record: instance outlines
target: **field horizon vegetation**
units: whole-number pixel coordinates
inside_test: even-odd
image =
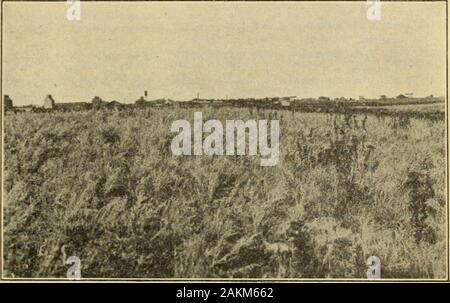
[[[368,256],[376,256],[381,260],[382,278],[398,278],[445,279],[447,269],[446,126],[442,107],[429,110],[401,110],[407,113],[357,112],[303,112],[265,108],[202,107],[198,108],[128,108],[121,110],[96,110],[76,112],[8,113],[4,116],[3,204],[4,266],[5,278],[66,278],[68,256],[80,257],[82,278],[366,278]],[[259,167],[259,156],[173,156],[170,150],[171,139],[177,134],[169,132],[171,123],[178,119],[192,120],[194,111],[202,111],[204,120],[280,120],[280,160],[275,167]],[[421,111],[438,115],[407,114]]]
[[[96,95],[90,102],[63,102],[55,101],[51,95],[47,95],[42,104],[34,104],[15,106],[13,100],[6,94],[3,99],[8,100],[8,106],[4,105],[7,112],[20,112],[24,111],[45,112],[57,110],[62,111],[83,111],[93,109],[107,108],[112,109],[125,109],[155,107],[163,107],[186,108],[211,106],[216,107],[227,107],[271,109],[285,109],[304,112],[333,112],[348,113],[352,111],[356,113],[373,113],[377,114],[390,113],[385,109],[401,108],[402,106],[407,107],[409,112],[414,112],[422,106],[428,110],[421,109],[418,113],[439,113],[443,114],[445,110],[445,97],[434,97],[433,95],[426,97],[407,97],[401,94],[396,98],[390,98],[368,99],[362,98],[357,100],[352,98],[341,97],[332,99],[324,96],[317,98],[277,97],[255,98],[219,99],[207,99],[195,98],[191,100],[179,101],[173,100],[169,98],[150,100],[142,96],[133,103],[122,103],[115,100],[107,101]],[[422,118],[429,118],[428,114]],[[442,115],[438,118],[445,118]]]

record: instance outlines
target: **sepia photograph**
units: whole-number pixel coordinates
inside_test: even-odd
[[[447,12],[447,1],[91,1],[1,1],[1,154],[1,280],[8,281],[317,281],[448,281],[448,227]],[[179,297],[208,297],[206,293],[182,289]],[[244,296],[256,296],[253,289]]]

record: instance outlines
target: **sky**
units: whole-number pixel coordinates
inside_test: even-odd
[[[81,1],[81,20],[69,21],[66,17],[67,6],[65,2],[51,3],[3,2],[3,93],[11,96],[15,105],[41,104],[46,94],[52,94],[56,102],[89,101],[95,96],[131,104],[148,90],[149,99],[166,98],[177,100],[193,99],[199,93],[201,98],[224,98],[281,96],[314,97],[322,96],[337,97],[376,97],[382,94],[392,96],[402,93],[412,93],[416,96],[445,95],[446,54],[445,49],[445,2],[423,2],[381,3],[381,21],[369,21],[366,15],[367,3],[319,2],[232,2],[182,2],[172,3],[150,2],[117,3]]]

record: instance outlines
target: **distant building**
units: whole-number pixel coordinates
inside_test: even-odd
[[[85,102],[67,102],[63,103],[57,103],[55,106],[56,109],[66,111],[79,111],[88,110],[92,108],[92,104]]]
[[[173,105],[173,101],[174,100],[164,98],[160,99],[152,100],[151,103],[152,106],[168,106]]]
[[[7,110],[13,108],[13,101],[8,95],[4,95],[4,100],[3,105],[5,110]]]
[[[115,100],[109,101],[105,101],[101,98],[99,96],[95,96],[92,100],[92,107],[95,109],[103,108],[108,109],[119,109],[125,106],[125,105]]]
[[[91,100],[92,104],[95,104],[93,105],[104,103],[104,102],[99,96],[95,96],[92,100],[92,102]]]
[[[321,96],[318,98],[318,100],[323,101],[330,101],[330,98],[329,97]]]
[[[383,100],[387,99],[387,96],[385,95],[380,95],[380,99]]]
[[[182,103],[184,102],[177,101],[173,101],[172,104],[174,108],[179,108],[183,107]]]
[[[98,96],[95,96],[92,100],[91,102],[94,109],[95,108],[100,108],[106,106],[108,102],[101,100],[103,99]]]
[[[146,105],[147,103],[148,105],[148,101],[142,96],[137,100],[135,102],[136,105],[141,107]]]
[[[123,105],[123,104],[115,100],[111,101],[107,103],[107,107],[110,108],[118,109],[122,107]]]
[[[284,107],[289,107],[291,103],[291,102],[295,100],[296,96],[291,96],[287,97],[278,97],[270,98],[269,101],[273,103],[272,104],[276,105],[280,105]],[[258,104],[254,101],[256,100],[247,99],[243,101],[249,105],[256,105]],[[260,102],[264,101],[266,100],[260,100]]]
[[[38,110],[35,106],[31,105],[28,105],[24,106],[19,106],[14,108],[14,111],[17,112],[31,112],[38,111]]]
[[[148,100],[142,96],[137,100],[135,101],[135,105],[141,107],[148,107],[146,106],[153,107],[158,107],[174,105],[175,101],[171,100],[172,99],[163,98],[152,100]]]
[[[408,98],[408,97],[402,94],[399,95],[395,98],[400,99],[404,99]]]
[[[212,104],[212,100],[208,99],[193,99],[192,101],[196,103],[196,104],[205,105]]]
[[[281,105],[284,106],[290,106],[291,102],[295,100],[296,96],[287,96],[289,97],[285,97],[281,98]]]
[[[53,109],[55,106],[55,102],[52,96],[52,95],[48,94],[44,100],[44,104],[43,107],[47,109]]]
[[[281,100],[286,101],[294,101],[296,97],[297,96],[288,96],[286,97],[282,97]]]

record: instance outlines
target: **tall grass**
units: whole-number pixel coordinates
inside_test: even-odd
[[[444,278],[446,270],[446,244],[445,127],[443,121],[371,117],[249,109],[203,108],[203,119],[242,119],[280,119],[280,160],[276,167],[260,167],[258,156],[173,156],[170,151],[172,121],[179,119],[193,120],[194,109],[149,109],[118,111],[92,111],[76,113],[31,113],[5,116],[4,225],[5,268],[9,277],[64,277],[67,267],[63,261],[72,254],[81,258],[82,277],[108,277],[127,278],[175,277],[356,278],[366,278],[367,257],[374,255],[381,259],[383,278]]]

